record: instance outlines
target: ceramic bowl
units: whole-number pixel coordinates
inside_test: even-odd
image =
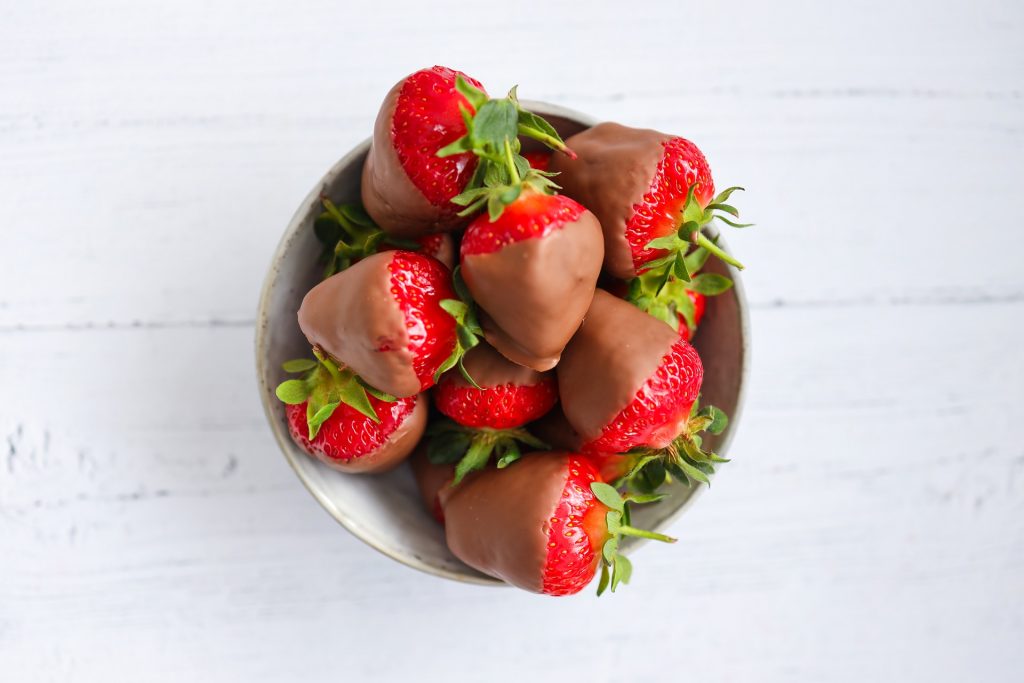
[[[321,210],[319,198],[323,192],[337,202],[358,201],[361,169],[370,144],[368,139],[344,156],[321,179],[302,202],[284,232],[273,258],[260,296],[256,327],[256,361],[259,389],[266,416],[282,452],[306,488],[331,515],[354,535],[394,560],[435,575],[465,582],[492,585],[505,585],[462,564],[446,547],[443,530],[423,508],[408,465],[382,475],[348,475],[332,470],[304,454],[289,437],[283,406],[275,397],[274,387],[285,378],[280,364],[287,359],[309,355],[309,347],[298,326],[295,314],[305,293],[317,283],[321,269],[317,262],[320,246],[313,233],[312,223]],[[734,280],[736,286],[723,295],[708,298],[705,316],[694,341],[706,368],[701,401],[721,407],[732,419],[721,436],[708,438],[708,446],[724,454],[737,427],[748,363],[749,334],[742,286],[738,271],[711,259],[706,269],[725,273]],[[637,507],[633,524],[649,529],[660,530],[688,508],[701,489],[676,484],[669,487],[667,498],[660,503]],[[597,122],[583,114],[540,102],[526,102],[525,106],[548,119],[565,139]],[[626,538],[624,553],[636,548],[638,539]]]

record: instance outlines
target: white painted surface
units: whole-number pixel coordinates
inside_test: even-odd
[[[1014,681],[1024,673],[1024,274],[1021,264],[1024,163],[1024,6],[1014,2],[634,4],[545,3],[545,10],[455,3],[65,2],[0,2],[0,681],[550,680],[853,681]],[[641,551],[633,585],[611,598],[552,599],[439,581],[391,562],[347,535],[309,498],[276,450],[256,398],[251,348],[253,310],[268,258],[293,208],[324,169],[368,132],[380,96],[401,75],[434,61],[463,68],[498,92],[518,81],[522,96],[553,101],[607,118],[680,132],[702,145],[722,186],[738,181],[749,188],[741,206],[760,226],[730,240],[747,265],[755,344],[751,393],[731,464],[693,512],[673,526],[681,544]]]

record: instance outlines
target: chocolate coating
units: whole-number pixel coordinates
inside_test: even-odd
[[[456,215],[452,207],[433,205],[415,185],[403,168],[392,141],[392,124],[400,92],[407,79],[403,79],[388,92],[376,118],[371,145],[362,171],[361,200],[367,212],[384,232],[401,237],[415,237],[426,233],[448,231],[465,224],[467,220]]]
[[[426,427],[429,410],[429,403],[425,393],[418,396],[413,411],[384,442],[378,449],[365,455],[349,460],[332,459],[318,454],[317,459],[336,470],[349,473],[381,473],[391,470],[408,457],[422,437]]]
[[[425,508],[440,523],[444,524],[444,517],[442,503],[442,498],[446,498],[454,475],[454,465],[450,464],[442,465],[433,464],[427,457],[427,442],[422,442],[409,460],[419,492]]]
[[[568,422],[560,406],[558,405],[542,417],[526,427],[532,434],[553,448],[574,452],[579,452],[585,441]]]
[[[587,442],[598,437],[605,426],[632,401],[638,390],[657,370],[662,359],[678,339],[678,333],[667,324],[649,315],[627,302],[599,289],[580,329],[566,348],[556,372],[564,415],[571,426]]]
[[[541,592],[543,585],[543,574],[547,556],[550,519],[558,504],[569,475],[566,453],[531,453],[504,469],[488,469],[479,473],[473,480],[464,482],[453,490],[445,503],[446,539],[453,554],[471,567],[528,591]]]
[[[413,369],[413,354],[409,349],[409,338],[403,313],[391,294],[389,266],[395,252],[382,252],[363,259],[346,270],[323,281],[306,294],[298,312],[299,325],[310,344],[319,346],[334,358],[351,369],[373,387],[398,397],[412,396],[420,391],[421,384]]]
[[[560,173],[555,180],[562,186],[562,193],[583,204],[595,214],[603,230],[605,246],[605,269],[616,278],[630,279],[636,276],[630,246],[625,235],[626,224],[634,213],[633,206],[641,200],[650,187],[659,163],[664,155],[664,143],[672,137],[653,130],[632,128],[609,122],[599,124],[569,138],[566,143],[579,156],[574,160],[563,154],[553,154],[550,164],[551,171]]]
[[[481,343],[466,354],[463,362],[468,373],[481,388],[492,387],[510,384],[516,386],[532,386],[540,383],[545,378],[546,374],[512,362],[503,356],[487,343]],[[467,387],[471,386],[460,373],[455,372],[452,379],[454,385]]]
[[[480,320],[487,341],[509,360],[539,371],[549,370],[557,364],[563,349],[579,326],[590,304],[603,258],[603,242],[600,226],[591,211],[585,211],[576,219],[542,237],[524,239],[490,253],[463,255],[461,271],[474,298],[483,310]]]

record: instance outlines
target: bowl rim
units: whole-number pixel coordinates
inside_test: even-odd
[[[326,171],[299,204],[288,223],[273,253],[261,287],[257,308],[254,345],[255,362],[261,402],[267,422],[285,459],[304,487],[330,516],[356,538],[380,553],[411,568],[436,576],[468,584],[488,586],[507,586],[506,582],[481,574],[465,574],[427,563],[414,555],[396,552],[380,543],[372,536],[365,533],[360,524],[339,511],[330,499],[314,486],[300,467],[289,435],[281,427],[274,412],[275,405],[268,387],[263,386],[267,354],[270,293],[277,281],[278,267],[294,236],[307,218],[310,205],[320,196],[329,180],[368,151],[372,138],[366,138],[344,155]],[[738,270],[728,264],[729,275],[733,281],[740,321],[742,364],[735,408],[730,418],[731,427],[717,450],[725,454],[732,441],[745,403],[750,364],[750,322],[746,296]],[[566,107],[536,100],[521,100],[524,107],[543,116],[557,116],[574,121],[589,128],[600,122],[594,117]],[[694,504],[706,486],[695,486],[686,500],[660,522],[662,528],[673,523]],[[711,225],[706,230],[725,247],[718,230]],[[644,544],[646,539],[638,538],[631,551]]]

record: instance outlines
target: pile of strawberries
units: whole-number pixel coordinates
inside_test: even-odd
[[[700,326],[706,299],[731,287],[728,277],[700,271],[710,256],[742,267],[702,231],[713,218],[738,228],[736,209],[727,203],[734,187],[715,195],[710,169],[698,147],[680,137],[605,122],[564,140],[546,120],[522,108],[513,89],[505,98],[490,98],[479,82],[457,71],[437,66],[416,72],[394,85],[382,104],[361,178],[361,204],[336,204],[326,197],[313,229],[323,245],[324,280],[305,295],[297,318],[314,357],[287,362],[283,370],[298,375],[278,387],[293,438],[308,454],[344,473],[375,473],[393,468],[409,456],[427,508],[443,525],[450,550],[469,566],[527,590],[554,595],[576,594],[601,571],[598,593],[628,581],[632,565],[617,549],[622,536],[675,540],[630,525],[630,505],[656,502],[666,481],[706,482],[720,456],[702,448],[701,432],[720,433],[727,423],[723,412],[698,403],[703,375],[702,361],[689,341]]]

